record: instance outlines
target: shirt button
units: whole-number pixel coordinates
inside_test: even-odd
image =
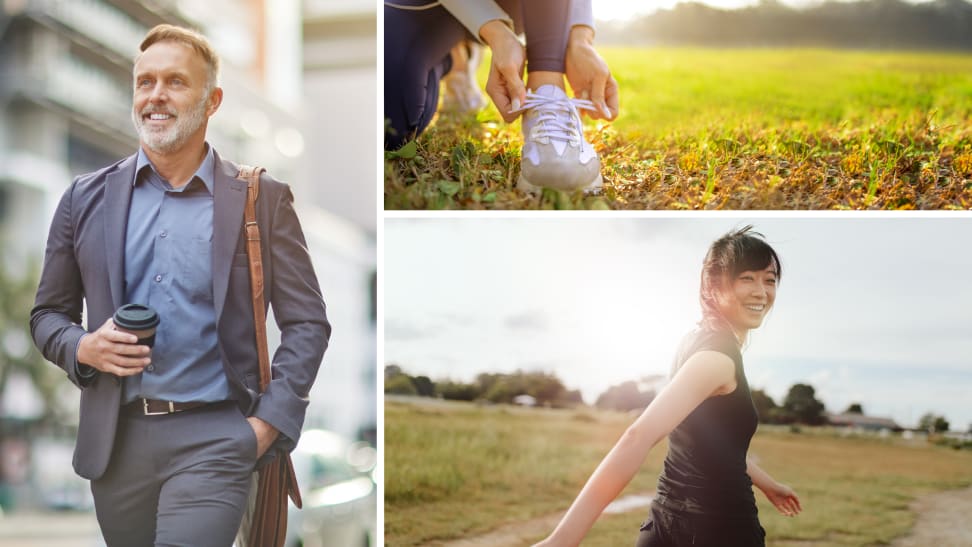
[[[161,239],[162,238],[166,238],[168,234],[167,233],[166,231],[162,231],[160,234]]]
[[[157,283],[162,281],[162,275],[156,275],[154,279]]]
[[[146,368],[147,371],[149,372],[153,372],[155,368],[154,369],[154,365],[148,365]]]

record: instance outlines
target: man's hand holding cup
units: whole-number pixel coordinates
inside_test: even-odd
[[[129,304],[119,308],[113,316],[94,332],[84,335],[79,342],[77,353],[77,362],[104,372],[114,374],[121,377],[139,374],[151,361],[150,356],[151,348],[154,343],[156,329],[161,319],[153,308],[137,304]]]

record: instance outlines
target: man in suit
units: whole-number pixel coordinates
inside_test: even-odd
[[[287,185],[263,175],[256,210],[263,241],[265,305],[272,306],[282,340],[273,357],[273,380],[261,396],[243,224],[246,183],[237,179],[238,167],[222,159],[205,140],[208,118],[218,110],[224,93],[217,85],[218,58],[203,35],[177,27],[162,24],[147,33],[134,64],[133,120],[141,143],[136,154],[93,173],[77,177],[63,195],[53,219],[31,322],[32,336],[46,358],[60,366],[81,390],[81,414],[73,467],[90,480],[99,523],[109,546],[178,545],[229,547],[238,528],[249,489],[251,473],[271,445],[292,449],[299,437],[310,391],[330,335],[325,308]],[[153,348],[138,344],[135,335],[114,329],[113,311],[129,302],[155,307],[161,318]],[[86,304],[87,329],[80,324]]]

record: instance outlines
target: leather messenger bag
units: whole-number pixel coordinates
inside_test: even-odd
[[[287,525],[288,495],[298,509],[303,505],[289,452],[278,449],[274,459],[254,473],[255,487],[251,487],[247,508],[236,543],[237,547],[284,547]],[[260,374],[260,393],[264,392],[272,379],[266,332],[266,314],[263,294],[264,282],[259,228],[256,221],[256,203],[259,193],[259,178],[264,168],[241,165],[237,178],[247,182],[247,200],[244,217],[245,221],[246,248],[249,262],[249,271]]]

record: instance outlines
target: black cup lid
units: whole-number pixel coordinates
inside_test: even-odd
[[[155,327],[160,323],[160,318],[158,314],[153,308],[139,304],[127,304],[117,309],[114,315],[113,321],[118,326],[126,329],[135,330],[141,330]]]

